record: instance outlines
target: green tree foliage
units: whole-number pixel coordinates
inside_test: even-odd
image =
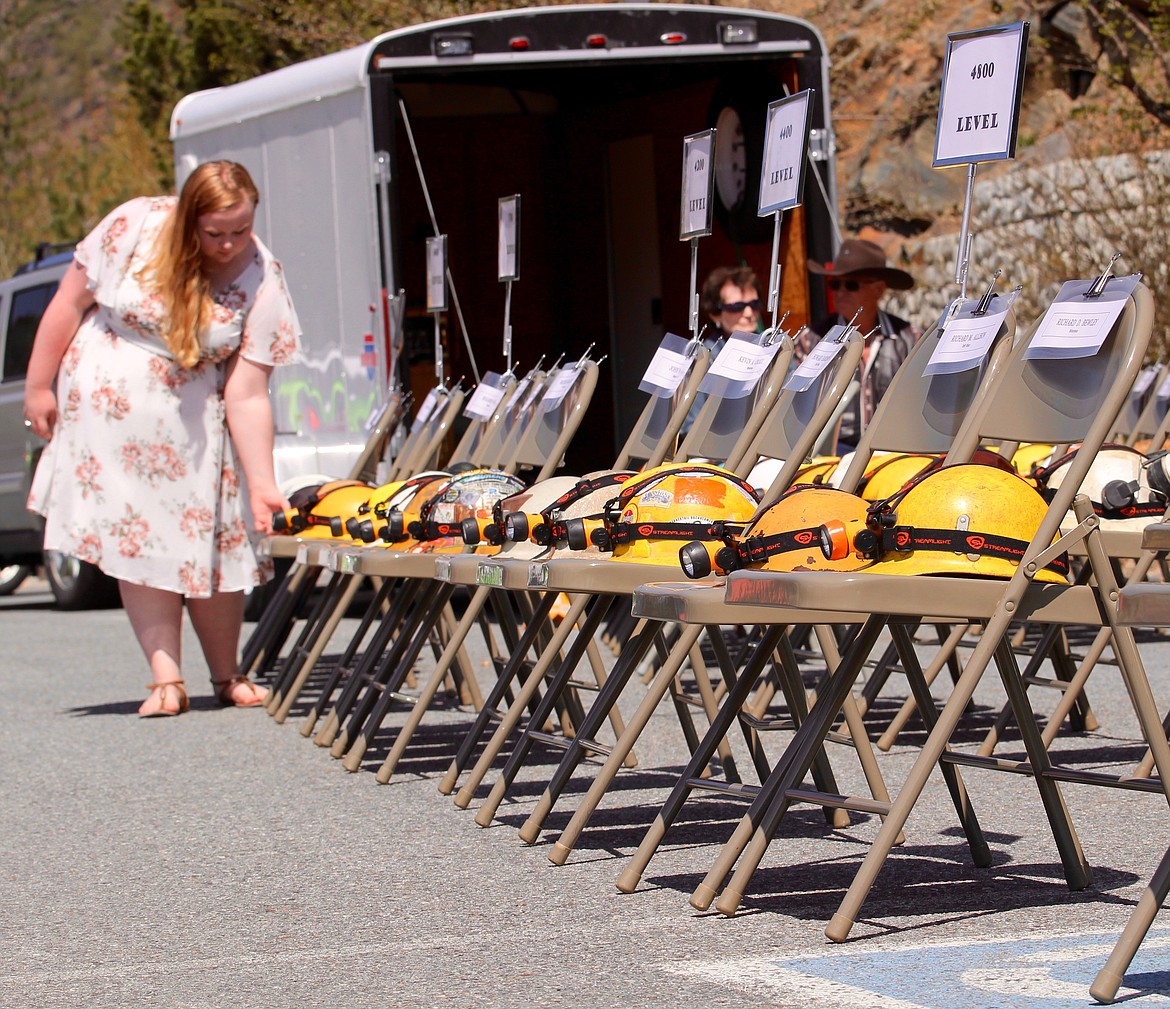
[[[1097,66],[1112,82],[1130,92],[1137,100],[1145,112],[1164,126],[1170,126],[1170,0],[1081,0],[1081,4],[1103,49]]]

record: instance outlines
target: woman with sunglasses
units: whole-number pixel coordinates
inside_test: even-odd
[[[902,362],[908,355],[921,333],[911,323],[881,309],[880,304],[888,290],[908,290],[914,286],[914,279],[905,271],[887,266],[886,257],[880,246],[867,240],[851,239],[843,242],[834,261],[822,264],[809,260],[809,272],[826,278],[826,287],[836,311],[833,315],[815,322],[810,328],[813,338],[810,347],[834,326],[848,322],[859,311],[855,322],[862,333],[872,333],[865,346],[860,367],[861,390],[845,409],[839,426],[837,452],[843,454],[854,450],[864,429]]]
[[[715,360],[730,335],[736,332],[755,333],[759,331],[761,301],[759,281],[754,271],[745,266],[735,267],[719,267],[709,275],[703,286],[700,297],[701,313],[705,313],[713,327],[707,327],[702,342],[709,352],[711,361]],[[689,432],[706,398],[701,392],[696,397],[680,431],[681,435]]]

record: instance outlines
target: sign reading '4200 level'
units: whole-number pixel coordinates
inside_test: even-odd
[[[1014,158],[1029,25],[1023,22],[949,35],[945,61],[937,127],[934,168]]]

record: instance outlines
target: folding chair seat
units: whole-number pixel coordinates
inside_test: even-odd
[[[761,608],[774,622],[803,622],[828,610],[862,614],[880,600],[880,613],[871,613],[818,694],[818,703],[798,730],[750,810],[691,901],[707,907],[727,873],[736,868],[716,907],[732,914],[790,803],[811,797],[800,783],[883,627],[893,634],[908,671],[921,672],[903,621],[917,622],[924,616],[980,622],[984,630],[957,683],[939,712],[928,693],[918,699],[932,728],[826,935],[838,942],[846,937],[860,906],[936,764],[956,780],[958,764],[1030,774],[1038,790],[1071,887],[1086,887],[1092,877],[1060,795],[1060,780],[1152,790],[1150,783],[1053,766],[1040,740],[1006,634],[1013,621],[1024,618],[1043,624],[1107,621],[1113,629],[1122,672],[1159,770],[1170,769],[1170,752],[1130,630],[1118,625],[1112,570],[1097,533],[1100,524],[1084,496],[1075,499],[1078,529],[1052,543],[1092,460],[1136,376],[1152,328],[1152,298],[1139,283],[1100,351],[1090,358],[1056,362],[1026,360],[1027,339],[1021,341],[981,415],[977,437],[1083,443],[1089,451],[1069,469],[1011,580],[992,582],[932,575],[734,573],[727,581],[726,601]],[[1024,738],[1028,761],[989,761],[949,750],[950,738],[988,664],[995,662]],[[1052,584],[1033,580],[1050,560],[1081,538],[1095,575],[1088,585]],[[974,851],[986,850],[966,797],[960,792],[953,796]]]

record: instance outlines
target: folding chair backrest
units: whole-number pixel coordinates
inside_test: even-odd
[[[733,400],[714,394],[708,396],[687,435],[674,456],[674,460],[703,459],[714,461],[732,469],[738,463],[773,406],[780,392],[792,358],[793,348],[791,338],[785,334],[768,370],[757,383],[752,393],[742,398]]]
[[[1139,381],[1129,395],[1107,439],[1109,442],[1131,444],[1140,439],[1151,435],[1157,427],[1165,411],[1166,401],[1157,402],[1157,394],[1170,371],[1170,365],[1153,364],[1145,366],[1139,375]],[[1143,391],[1139,391],[1138,386],[1143,378],[1149,380]]]
[[[509,377],[504,388],[505,392],[496,410],[487,418],[472,418],[447,460],[447,466],[465,462],[478,463],[480,446],[486,444],[492,430],[500,424],[503,414],[502,405],[508,400],[508,394],[516,384],[514,377]]]
[[[410,453],[400,451],[388,479],[401,479],[433,467],[437,464],[442,442],[454,423],[462,407],[464,396],[463,390],[457,387],[453,389],[441,389],[439,395],[440,399],[428,418],[413,434],[418,434]]]
[[[1129,429],[1128,436],[1124,439],[1126,444],[1133,445],[1140,441],[1149,440],[1149,451],[1159,450],[1165,442],[1170,415],[1170,402],[1162,389],[1170,377],[1170,361],[1158,369],[1140,413]],[[1131,396],[1127,403],[1127,410],[1133,404],[1135,397]]]
[[[1139,283],[1099,351],[1088,357],[1068,359],[1026,359],[1025,355],[1038,328],[1038,320],[1016,347],[979,415],[977,439],[1083,445],[1060,486],[1072,481],[1077,487],[1084,475],[1076,476],[1074,470],[1087,470],[1123,408],[1141,366],[1152,330],[1153,304],[1149,289]],[[956,442],[953,452],[958,454],[969,447]]]
[[[371,430],[364,446],[349,473],[347,478],[372,484],[376,476],[377,468],[384,454],[386,446],[394,430],[402,420],[406,400],[399,390],[394,390],[390,394]]]
[[[865,340],[858,331],[852,330],[843,349],[815,382],[803,392],[788,390],[782,392],[736,468],[739,475],[744,476],[764,457],[785,460],[783,465],[765,492],[763,504],[770,504],[791,485],[798,470],[810,455],[824,428],[828,423],[847,388],[860,362]]]
[[[710,362],[710,351],[700,344],[695,352],[687,375],[671,397],[650,396],[644,408],[615,460],[614,469],[642,468],[647,469],[658,465],[673,453],[679,433]]]
[[[543,404],[537,404],[535,415],[528,424],[515,454],[516,470],[536,469],[529,482],[535,482],[552,476],[563,460],[564,454],[584,417],[598,380],[598,364],[592,361],[585,361],[578,369],[580,373],[559,404],[551,409],[543,409]]]
[[[514,471],[515,466],[514,458],[516,449],[522,439],[526,425],[534,414],[535,404],[549,376],[545,371],[535,367],[527,373],[502,400],[497,412],[499,418],[485,437],[476,454],[475,462],[483,467]]]
[[[941,333],[935,326],[920,339],[900,367],[863,434],[853,458],[838,485],[851,492],[858,487],[874,451],[917,453],[945,453],[950,451],[963,425],[976,415],[989,390],[993,388],[1010,352],[1015,331],[1014,317],[1010,309],[980,367],[955,374],[924,374]]]

